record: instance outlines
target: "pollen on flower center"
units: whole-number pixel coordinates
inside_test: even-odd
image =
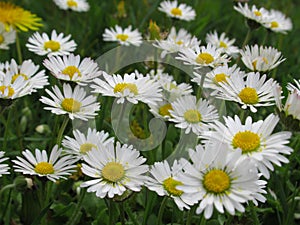
[[[52,174],[54,173],[54,169],[52,164],[47,162],[41,162],[37,164],[34,169],[35,172],[41,174],[45,175],[48,174]]]
[[[178,45],[182,45],[184,42],[180,40],[175,43]]]
[[[80,148],[80,153],[85,154],[91,150],[92,150],[92,148],[98,149],[97,148],[97,146],[91,143],[85,143],[81,145]]]
[[[169,103],[166,104],[160,107],[158,112],[159,112],[160,115],[165,116],[171,116],[170,112],[168,111],[173,109],[171,104]]]
[[[211,54],[207,53],[202,53],[198,54],[198,55],[196,59],[196,62],[200,64],[208,64],[214,61],[214,58]]]
[[[74,100],[76,99],[70,98],[66,98],[62,101],[61,106],[65,111],[70,112],[79,112],[80,110],[81,104],[82,106],[81,102]]]
[[[257,16],[262,16],[262,13],[261,12],[256,10],[255,12],[254,10],[254,14]]]
[[[67,3],[68,7],[77,7],[78,5],[76,1],[72,0],[68,0]]]
[[[4,39],[3,35],[0,34],[0,43],[1,45],[4,41]]]
[[[203,181],[203,185],[206,190],[215,194],[219,194],[224,192],[230,188],[230,179],[229,175],[225,172],[221,170],[217,169],[213,169],[204,175]]]
[[[124,34],[118,34],[117,33],[116,38],[122,41],[126,41],[129,37],[128,35]]]
[[[14,83],[16,79],[20,76],[21,76],[25,79],[23,80],[28,80],[28,77],[24,74],[16,74],[12,76],[12,77],[11,83]]]
[[[259,135],[250,131],[242,131],[244,132],[239,132],[233,137],[232,144],[234,148],[240,148],[244,154],[249,152],[256,151],[260,146],[260,139]]]
[[[70,77],[71,80],[75,74],[78,74],[78,76],[81,76],[81,74],[79,70],[76,66],[67,66],[63,71],[62,69],[62,74],[66,75]]]
[[[222,73],[218,74],[216,74],[214,78],[215,83],[223,82],[227,82],[227,78],[228,76],[226,74]]]
[[[226,43],[222,41],[221,40],[219,46],[222,48],[227,48],[228,47]]]
[[[139,94],[138,93],[138,90],[136,85],[132,83],[127,83],[123,82],[125,83],[119,83],[115,85],[114,89],[114,93],[120,92],[123,93],[125,89],[127,89],[132,93],[135,95]]]
[[[187,110],[184,114],[184,119],[188,122],[193,123],[197,123],[201,121],[202,117],[199,111],[198,110],[190,109],[191,110]]]
[[[254,104],[258,103],[259,98],[258,97],[257,91],[254,88],[246,87],[243,89],[242,89],[238,95],[242,102],[246,104]]]
[[[175,16],[182,16],[182,10],[178,8],[174,8],[171,10],[171,14]]]
[[[103,168],[101,172],[104,179],[110,182],[117,182],[121,180],[124,177],[125,173],[123,165],[119,163],[115,162],[108,162]]]
[[[272,21],[271,24],[271,28],[278,28],[279,26],[278,22],[274,21]]]
[[[49,49],[54,52],[59,50],[60,48],[60,43],[56,41],[51,40],[44,43],[44,47],[47,51]]]
[[[6,89],[8,89],[8,97],[11,97],[15,92],[13,88],[9,86],[0,86],[0,90],[2,93],[3,94],[4,94]]]
[[[176,196],[181,196],[183,193],[183,191],[177,189],[176,186],[184,184],[181,182],[176,180],[171,177],[168,178],[163,181],[163,186],[166,191],[171,195]]]

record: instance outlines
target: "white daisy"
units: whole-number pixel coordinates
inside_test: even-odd
[[[176,123],[174,126],[185,130],[186,135],[191,131],[199,136],[204,130],[208,129],[208,123],[212,122],[216,119],[218,119],[218,115],[217,111],[214,106],[210,105],[207,100],[201,99],[197,101],[196,97],[191,95],[187,95],[179,98],[171,104],[173,109],[169,111],[172,117],[168,120]]]
[[[221,65],[226,63],[229,61],[226,54],[221,55],[223,51],[219,48],[217,48],[209,43],[207,46],[196,46],[195,49],[181,49],[181,50],[178,57],[175,58],[181,60],[186,64],[193,65],[197,66],[197,68],[205,67],[209,67],[214,68]]]
[[[87,134],[82,133],[78,130],[74,130],[73,132],[74,138],[68,137],[70,136],[65,136],[64,141],[63,139],[62,144],[64,147],[66,152],[73,155],[77,156],[81,160],[85,154],[94,148],[97,149],[99,145],[106,145],[111,142],[114,142],[114,138],[108,138],[109,134],[102,131],[100,132],[95,129],[88,128]]]
[[[245,50],[241,50],[240,53],[242,57],[241,58],[243,62],[246,67],[253,71],[269,71],[275,68],[276,67],[286,59],[282,57],[281,52],[280,52],[276,49],[272,47],[266,47],[262,46],[258,47],[258,45],[253,45],[255,46],[245,46]]]
[[[62,149],[55,145],[51,151],[49,158],[46,151],[46,150],[35,149],[35,154],[34,156],[30,150],[26,150],[21,153],[25,158],[17,156],[17,160],[12,160],[15,173],[16,172],[20,172],[24,174],[35,175],[41,177],[45,177],[50,180],[54,182],[60,178],[67,179],[65,176],[71,175],[71,173],[75,171],[74,169],[77,165],[73,165],[76,161],[72,156],[66,155],[62,156]]]
[[[85,162],[82,165],[82,172],[86,175],[95,179],[83,182],[80,187],[88,187],[87,192],[96,192],[96,196],[102,198],[106,197],[112,198],[116,195],[122,195],[127,190],[135,191],[136,192],[140,191],[147,178],[143,174],[148,171],[148,165],[142,165],[147,159],[143,158],[138,151],[131,146],[123,145],[121,146],[119,142],[116,143],[116,147],[114,147],[114,143],[111,142],[99,149],[93,149],[86,154],[83,158]]]
[[[252,5],[251,9],[246,2],[245,4],[238,3],[238,6],[234,6],[234,9],[240,13],[247,18],[251,20],[257,22],[255,23],[261,24],[265,21],[267,16],[268,16],[269,12],[269,11],[264,8],[263,7],[258,9],[255,5]]]
[[[0,49],[5,49],[5,50],[9,49],[8,45],[14,43],[15,43],[16,37],[16,31],[13,29],[9,29],[9,31],[6,30],[4,25],[1,22],[0,24]]]
[[[103,71],[103,76],[104,80],[98,78],[93,81],[97,84],[91,86],[94,90],[95,93],[100,93],[104,96],[110,96],[118,98],[117,103],[124,103],[125,99],[137,105],[138,101],[143,102],[147,104],[156,104],[157,101],[161,101],[162,96],[161,94],[161,90],[159,85],[156,81],[152,80],[148,76],[144,77],[143,75],[136,71],[130,74],[125,74],[123,78],[121,75],[117,74],[110,75],[104,72]]]
[[[170,118],[171,118],[170,110],[172,110],[173,109],[171,103],[167,101],[163,100],[165,101],[156,102],[158,103],[154,105],[152,104],[149,105],[150,109],[148,110],[156,117],[161,118],[167,120]]]
[[[54,76],[58,79],[75,82],[81,85],[85,85],[90,82],[95,78],[101,75],[103,73],[99,69],[97,63],[90,58],[84,58],[81,62],[80,55],[69,54],[71,55],[57,56],[53,56],[49,58],[44,60],[43,64],[51,73]]]
[[[90,8],[90,7],[89,3],[85,0],[53,0],[54,2],[60,9],[65,10],[70,10],[68,9],[78,12],[85,12],[89,10]]]
[[[70,40],[71,36],[72,35],[68,35],[65,38],[63,33],[57,34],[56,30],[53,30],[50,37],[45,33],[41,34],[37,32],[32,35],[28,40],[28,42],[26,46],[29,50],[29,51],[33,52],[38,55],[45,55],[49,56],[62,55],[67,55],[74,51],[76,48],[77,44],[72,40]]]
[[[266,74],[260,76],[259,72],[253,73],[255,72],[251,72],[246,74],[246,80],[241,76],[232,76],[226,80],[228,82],[219,82],[220,87],[218,88],[217,97],[225,100],[237,102],[241,105],[242,109],[246,109],[249,107],[252,112],[257,112],[256,106],[257,107],[274,105],[274,95],[273,90],[278,83],[271,78],[267,80]]]
[[[2,164],[4,161],[8,159],[8,157],[3,158],[5,157],[3,157],[5,153],[6,152],[0,151],[0,177],[5,174],[9,174],[8,169],[9,171],[9,165],[7,164]]]
[[[206,145],[204,149],[201,145],[197,145],[195,151],[190,148],[189,153],[192,164],[185,160],[184,173],[179,175],[179,179],[182,181],[183,185],[178,187],[178,189],[191,194],[194,199],[201,200],[196,210],[197,215],[204,211],[204,216],[207,220],[212,216],[214,208],[219,212],[223,214],[226,210],[230,215],[235,215],[236,211],[243,212],[246,210],[242,204],[251,201],[257,204],[257,200],[263,202],[267,199],[261,194],[267,193],[262,189],[267,185],[265,181],[259,180],[259,176],[255,167],[250,163],[246,161],[237,162],[241,155],[241,151],[230,152],[226,146],[227,145]],[[184,195],[181,199],[185,200]]]
[[[49,110],[53,113],[59,115],[64,114],[68,114],[69,118],[73,120],[75,118],[87,121],[89,119],[93,118],[97,115],[96,111],[100,110],[100,105],[97,101],[97,97],[92,95],[87,95],[83,88],[77,85],[73,91],[69,84],[63,84],[63,94],[57,86],[52,87],[52,92],[46,88],[46,92],[50,95],[52,99],[42,96],[40,99],[41,102],[49,106],[43,108]]]
[[[231,41],[228,37],[227,38],[225,33],[222,33],[219,37],[218,34],[215,30],[214,32],[208,33],[206,36],[206,42],[211,44],[216,47],[219,48],[225,53],[229,55],[236,56],[239,52],[239,48],[233,45],[235,41],[235,39],[231,39]]]
[[[190,21],[195,19],[196,15],[196,14],[195,10],[191,7],[187,5],[182,3],[180,4],[178,4],[177,0],[171,1],[167,0],[160,3],[159,10],[167,14],[167,16],[181,20]]]
[[[120,26],[116,25],[115,28],[109,28],[111,29],[106,28],[103,34],[103,40],[106,41],[114,41],[118,42],[122,45],[128,46],[131,45],[140,46],[142,42],[142,38],[141,34],[137,29],[133,30],[132,31],[132,26],[129,26],[123,30]]]
[[[190,34],[184,29],[180,29],[177,34],[175,27],[172,27],[168,36],[166,40],[157,40],[155,44],[153,44],[154,46],[163,50],[161,54],[161,58],[164,58],[167,54],[179,52],[182,48],[189,48],[193,49],[197,46],[199,46],[201,41],[198,41],[198,39]]]
[[[169,102],[173,102],[180,97],[187,95],[190,95],[193,91],[192,87],[190,84],[184,83],[177,84],[176,80],[171,82],[163,82],[165,83],[159,82],[163,90],[162,95],[163,93],[163,98],[169,101]]]
[[[258,169],[267,179],[270,177],[269,170],[273,171],[273,163],[280,167],[282,163],[287,163],[289,162],[287,158],[282,155],[285,154],[289,155],[294,150],[285,145],[288,143],[292,133],[283,131],[271,134],[279,121],[278,116],[271,114],[264,120],[260,120],[256,122],[252,122],[251,116],[247,117],[244,126],[238,116],[232,117],[224,117],[225,125],[218,121],[211,125],[212,131],[204,132],[203,138],[217,141],[229,144],[232,150],[242,149],[242,153],[241,160],[252,161],[254,162]]]
[[[166,161],[161,162],[157,162],[151,167],[150,172],[151,175],[145,185],[149,189],[156,192],[160,196],[168,196],[172,198],[180,210],[186,209],[190,209],[189,205],[192,205],[198,202],[195,198],[191,197],[191,195],[186,193],[183,191],[177,189],[176,187],[183,184],[178,178],[179,174],[181,174],[183,166],[175,160],[171,169],[168,162]]]
[[[271,9],[269,12],[269,13],[266,20],[264,21],[263,26],[271,30],[272,31],[281,33],[286,34],[288,30],[289,31],[292,30],[292,26],[293,27],[291,19],[289,18],[284,14],[280,11],[275,10]]]

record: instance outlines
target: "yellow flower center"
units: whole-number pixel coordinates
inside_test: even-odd
[[[215,194],[219,194],[224,192],[230,188],[230,179],[229,175],[225,172],[221,170],[217,169],[213,169],[204,175],[203,182],[204,188],[209,192],[211,192]]]
[[[15,92],[13,88],[9,86],[0,86],[0,90],[2,93],[3,94],[4,94],[7,87],[8,90],[8,97],[11,97]]]
[[[69,76],[71,80],[73,78],[74,74],[78,74],[78,76],[81,76],[81,74],[79,70],[76,66],[67,66],[63,71],[62,69],[62,74]]]
[[[117,33],[116,38],[122,41],[126,41],[129,37],[128,35],[124,34],[118,34]]]
[[[200,64],[208,64],[214,61],[214,58],[211,54],[207,53],[202,53],[198,54],[198,55],[196,59],[196,62]]]
[[[67,3],[68,7],[77,7],[78,5],[76,1],[72,0],[68,0]]]
[[[171,10],[171,14],[175,16],[182,16],[182,10],[178,8],[174,8],[172,9]]]
[[[25,79],[23,80],[28,80],[28,77],[24,74],[16,74],[12,76],[12,77],[11,83],[14,83],[16,79],[20,76],[21,76]]]
[[[82,106],[81,102],[74,100],[76,99],[70,98],[66,98],[62,101],[61,106],[65,111],[70,112],[79,112],[80,110],[81,104]]]
[[[173,109],[171,104],[169,103],[168,103],[164,105],[159,108],[159,114],[163,116],[171,116],[170,112],[168,111]]]
[[[242,89],[240,93],[238,95],[242,102],[244,102],[246,104],[254,104],[258,103],[259,100],[258,95],[255,89],[253,88],[247,87],[243,89]]]
[[[47,51],[49,49],[54,52],[59,50],[60,48],[60,43],[56,41],[51,40],[44,43],[44,47]]]
[[[180,40],[175,43],[178,45],[182,45],[184,42]]]
[[[48,174],[52,174],[54,173],[54,169],[52,164],[47,162],[42,162],[38,163],[35,167],[34,170],[36,173],[45,175]]]
[[[133,92],[135,96],[136,95],[138,94],[138,89],[136,85],[132,83],[127,83],[123,82],[125,83],[120,83],[116,84],[116,86],[114,88],[114,93],[120,92],[123,93],[125,89],[128,89],[132,94]]]
[[[222,73],[218,74],[216,74],[214,78],[214,81],[215,83],[224,82],[226,83],[227,82],[227,78],[228,76],[226,74]]]
[[[244,132],[239,132],[233,137],[232,144],[234,148],[240,148],[244,154],[249,152],[256,151],[260,146],[260,139],[259,135],[250,131],[242,131]]]
[[[92,148],[98,149],[97,148],[97,146],[91,143],[85,143],[81,145],[80,148],[80,153],[85,154],[91,150],[92,150]]]
[[[227,44],[225,42],[221,41],[220,42],[219,46],[222,48],[227,48]]]
[[[184,118],[187,122],[192,123],[197,123],[201,121],[202,117],[199,111],[198,110],[190,109],[191,110],[187,110],[184,114]]]
[[[254,14],[257,16],[262,16],[262,13],[260,11],[256,10],[255,12],[254,10]]]
[[[110,182],[117,182],[121,180],[124,176],[125,175],[124,166],[123,168],[122,164],[115,162],[109,162],[103,167],[102,171],[102,175],[104,179]]]
[[[183,183],[174,179],[171,177],[168,178],[163,181],[163,186],[164,188],[170,195],[175,196],[181,196],[183,193],[183,191],[176,189],[176,186],[179,185],[183,185]]]
[[[278,28],[279,26],[278,22],[274,21],[272,21],[271,24],[271,28]]]
[[[1,45],[4,41],[4,39],[3,35],[0,34],[0,43]]]

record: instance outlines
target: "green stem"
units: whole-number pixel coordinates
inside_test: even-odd
[[[63,134],[68,123],[69,119],[69,118],[67,115],[64,119],[64,120],[58,134],[57,141],[58,142],[56,142],[58,146],[60,146],[62,141]]]
[[[5,126],[4,137],[3,146],[2,148],[5,152],[6,150],[8,137],[9,123],[11,120],[11,118],[13,113],[12,112],[12,108],[10,108],[8,114],[8,115]]]
[[[259,225],[261,224],[258,218],[258,217],[255,206],[254,206],[253,202],[251,202],[249,203],[251,216],[253,221],[253,225]]]
[[[108,206],[109,214],[109,225],[113,225],[113,203],[112,199],[108,199],[110,200],[107,202],[109,202]]]
[[[16,32],[16,47],[17,51],[18,63],[21,65],[23,61],[22,57],[22,53],[21,49],[20,42],[18,35],[18,32]]]
[[[166,195],[163,199],[163,200],[160,207],[157,220],[157,224],[163,224],[162,222],[162,218],[164,211],[167,201],[168,197]]]
[[[195,207],[191,208],[188,212],[188,213],[186,225],[191,225],[193,214],[194,216]]]
[[[242,47],[243,48],[247,45],[250,39],[251,35],[252,29],[249,28],[247,32],[246,36],[243,42]]]
[[[10,184],[3,187],[0,191],[0,202],[2,202],[1,197],[2,199],[2,195],[5,190],[14,188],[15,186],[14,182],[13,184]]]
[[[71,225],[76,224],[76,220],[77,221],[80,214],[79,213],[82,207],[82,203],[84,199],[86,192],[85,190],[81,189],[80,197],[78,201],[77,205],[74,211],[67,224],[65,225]]]
[[[206,220],[204,216],[204,212],[201,218],[200,223],[199,225],[206,225]]]
[[[121,223],[123,225],[125,225],[125,215],[124,208],[124,204],[125,203],[121,202],[119,204],[120,215]]]
[[[126,212],[129,217],[131,221],[134,225],[140,225],[140,224],[136,219],[132,212],[132,211],[129,206],[129,204],[127,204],[125,205],[126,209]]]

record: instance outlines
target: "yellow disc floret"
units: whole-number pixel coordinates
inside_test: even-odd
[[[71,80],[75,74],[78,74],[78,76],[81,76],[80,70],[75,66],[67,66],[63,71],[62,69],[62,74],[66,75],[70,77]]]
[[[218,74],[216,74],[214,78],[214,81],[215,83],[224,82],[226,83],[227,82],[227,78],[228,76],[226,74],[222,73]]]
[[[256,10],[255,12],[254,10],[254,14],[259,17],[263,15],[262,14],[260,11]]]
[[[260,142],[260,136],[257,134],[253,132],[249,131],[242,131],[244,132],[239,132],[233,137],[232,144],[234,148],[240,148],[242,151],[242,153],[246,153],[254,151],[257,151],[259,148],[261,143]]]
[[[173,110],[172,105],[169,103],[166,104],[160,107],[158,111],[160,115],[165,116],[171,116],[171,115],[169,111],[169,110]]]
[[[183,185],[183,183],[174,179],[172,178],[174,177],[170,177],[166,179],[163,182],[163,186],[164,188],[168,193],[169,194],[173,196],[181,196],[183,193],[183,191],[177,189],[176,187],[179,185]]]
[[[222,41],[220,41],[219,46],[222,48],[227,48],[228,47],[226,43]]]
[[[81,145],[80,148],[80,153],[85,154],[91,150],[92,150],[92,148],[98,149],[97,148],[97,146],[91,143],[85,143]]]
[[[8,89],[8,97],[14,96],[13,95],[15,92],[13,88],[9,86],[0,86],[0,93],[1,91],[3,95],[4,94],[6,89]]]
[[[67,0],[67,3],[68,7],[71,7],[69,8],[73,7],[77,7],[78,5],[76,1],[72,0]]]
[[[44,47],[47,51],[49,49],[53,52],[58,51],[60,48],[60,43],[56,41],[50,40],[44,43]]]
[[[72,98],[66,98],[62,101],[61,106],[65,111],[70,112],[79,112],[80,110],[80,106],[81,108],[82,103]]]
[[[184,114],[184,118],[187,122],[192,123],[197,123],[201,121],[202,117],[199,111],[194,109],[189,109],[191,110],[187,110]]]
[[[34,171],[39,174],[47,175],[48,174],[52,174],[54,173],[54,169],[52,164],[47,162],[41,162],[36,165],[35,166]]]
[[[106,180],[114,183],[119,181],[123,178],[124,178],[125,173],[123,165],[119,163],[115,162],[108,162],[103,168],[101,174],[102,172],[102,177]]]
[[[271,28],[278,28],[279,26],[278,22],[274,21],[272,21],[271,24]]]
[[[0,34],[0,43],[1,45],[4,41],[4,39],[3,35]]]
[[[125,83],[119,83],[115,85],[114,89],[114,93],[120,92],[123,93],[125,89],[128,89],[130,92],[135,94],[136,96],[138,93],[138,89],[136,85],[132,83],[127,83],[123,82]]]
[[[222,170],[218,169],[213,169],[205,174],[203,178],[203,185],[205,189],[209,192],[216,194],[224,193],[226,191],[230,188],[230,184],[231,182],[230,178],[228,174]]]
[[[214,61],[214,57],[211,54],[207,53],[202,53],[198,54],[198,55],[196,59],[196,62],[200,64],[209,64],[213,62]]]
[[[20,78],[20,76],[24,78],[24,80],[28,80],[28,77],[24,74],[16,74],[12,76],[11,83],[14,83],[19,76]]]
[[[182,16],[182,10],[178,8],[174,8],[172,9],[171,10],[171,14],[175,16]]]
[[[122,41],[126,41],[129,37],[128,35],[124,34],[118,34],[117,33],[116,38]]]
[[[244,87],[246,88],[242,89],[238,95],[242,102],[246,104],[254,104],[258,103],[259,100],[258,95],[256,89],[248,87]]]

